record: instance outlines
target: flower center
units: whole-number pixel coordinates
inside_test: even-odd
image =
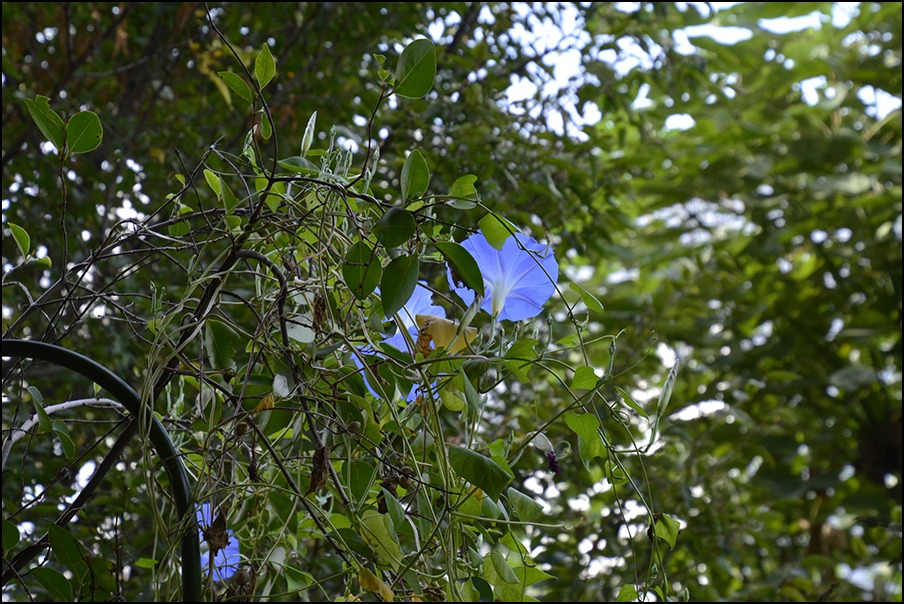
[[[501,272],[497,281],[491,287],[491,314],[496,317],[502,312],[505,302],[517,280],[510,280],[506,283],[505,273]]]

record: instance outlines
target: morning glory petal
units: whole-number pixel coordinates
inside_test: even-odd
[[[362,359],[366,362],[372,362],[372,360],[385,358],[384,353],[376,353],[371,349],[358,349],[363,354],[352,354],[353,361],[361,373],[365,385],[369,392],[376,398],[380,399],[383,396],[377,392],[370,384],[362,363]],[[406,402],[414,402],[422,390],[420,383],[414,383],[406,396]],[[399,333],[385,341],[388,342],[396,338],[403,340],[403,336]],[[392,345],[397,347],[405,345],[403,344],[397,345],[393,343]],[[415,331],[412,338],[418,338]],[[435,387],[435,383],[431,387]]]
[[[414,356],[415,351],[405,338],[404,332],[398,330],[395,334],[384,339],[383,342],[392,346],[399,350],[404,352],[406,351],[413,356]],[[412,343],[416,343],[418,339],[418,329],[416,325],[408,326],[408,332]]]
[[[418,336],[418,329],[415,316],[427,314],[446,317],[445,309],[432,303],[432,291],[426,287],[426,282],[419,281],[412,295],[403,307],[395,316],[409,332],[412,342],[417,342]],[[360,354],[352,354],[353,361],[361,372],[365,385],[370,393],[377,398],[382,398],[368,381],[362,362],[373,357],[379,359],[386,358],[383,354],[368,348],[359,349]],[[414,352],[405,339],[403,331],[397,330],[394,335],[384,338],[382,341],[404,352],[408,352],[413,358]],[[420,385],[415,383],[406,397],[407,402],[413,402],[420,392]]]
[[[432,303],[432,291],[426,287],[426,282],[419,281],[413,293],[402,309],[397,312],[396,316],[406,328],[416,328],[415,316],[419,314],[432,314],[445,317],[445,309]],[[405,347],[397,347],[405,351]]]
[[[241,561],[238,540],[234,537],[234,533],[231,529],[226,532],[229,538],[229,543],[225,549],[219,550],[214,559],[214,579],[220,581],[224,581],[232,577],[239,569]]]
[[[486,298],[480,307],[499,319],[516,321],[536,317],[542,310],[543,304],[555,293],[558,274],[558,265],[552,252],[548,247],[523,234],[517,233],[507,239],[500,251],[493,247],[482,233],[477,233],[460,243],[474,258],[481,270],[485,285]],[[474,299],[474,292],[468,288],[455,284],[449,274],[450,286],[468,306]]]
[[[233,576],[239,569],[241,558],[239,544],[233,530],[227,529],[227,537],[229,541],[225,548],[219,550],[214,557],[214,581],[224,581]],[[202,540],[204,539],[204,529],[210,526],[214,520],[214,508],[207,502],[196,508],[196,515]],[[201,564],[210,574],[210,565],[209,546],[202,541]]]
[[[369,382],[362,360],[362,358],[367,360],[368,364],[372,361],[372,357],[377,356],[372,349],[359,348],[358,351],[361,354],[355,353],[352,354],[352,359],[363,379],[367,390],[376,398],[382,398],[380,394],[373,388]]]

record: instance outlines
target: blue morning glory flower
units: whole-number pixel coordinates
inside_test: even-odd
[[[475,259],[484,279],[486,295],[481,308],[500,320],[506,319],[515,321],[536,317],[541,311],[544,303],[555,293],[558,274],[558,264],[550,248],[525,235],[517,233],[507,239],[500,250],[493,247],[481,232],[467,238],[461,244]],[[467,305],[471,304],[475,296],[474,291],[455,281],[450,271],[448,275],[451,287]]]
[[[412,295],[406,304],[399,310],[395,316],[410,336],[411,342],[416,344],[418,340],[418,327],[416,321],[416,315],[433,315],[445,317],[445,309],[432,303],[432,292],[425,286],[425,282],[419,281]],[[369,348],[358,349],[362,354],[352,354],[352,360],[361,371],[367,390],[377,398],[382,398],[369,383],[366,374],[363,370],[362,360],[366,361],[370,356],[379,358],[383,358],[382,353],[376,352]],[[409,344],[402,329],[398,329],[394,335],[384,338],[382,341],[402,351],[406,351],[413,356],[415,352]],[[407,402],[413,402],[421,392],[421,385],[416,383],[406,397]]]
[[[241,560],[238,541],[234,536],[233,530],[226,529],[224,538],[228,540],[224,547],[218,548],[214,557],[213,577],[215,581],[224,581],[230,578],[238,571]],[[212,535],[212,542],[221,541],[224,537],[223,527],[214,527],[215,519],[212,513],[216,510],[208,503],[204,503],[196,511],[197,520],[200,526],[202,541],[201,562],[202,568],[206,567],[208,574],[212,571],[209,566],[210,558],[209,552],[212,545],[208,541],[205,531]]]
[[[415,328],[415,334],[417,329],[416,315],[434,315],[446,318],[446,313],[444,308],[433,304],[432,299],[432,291],[426,287],[426,282],[420,280],[410,298],[396,316],[407,329]],[[402,350],[406,350],[406,347],[396,347]],[[390,337],[384,341],[389,341]]]

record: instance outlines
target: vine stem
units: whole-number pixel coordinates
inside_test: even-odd
[[[89,399],[78,399],[44,407],[44,410],[47,415],[52,415],[59,412],[84,406],[97,407],[110,407],[118,409],[122,409],[122,405],[117,401],[105,398],[91,398]],[[27,420],[19,427],[10,429],[11,435],[4,444],[2,450],[2,471],[6,471],[6,465],[8,457],[14,444],[26,436],[34,426],[40,424],[40,416],[36,414]]]

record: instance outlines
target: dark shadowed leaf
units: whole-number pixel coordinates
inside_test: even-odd
[[[463,285],[472,289],[478,295],[483,296],[485,292],[484,287],[484,281],[479,267],[471,254],[462,245],[449,241],[441,241],[435,243],[435,247],[439,250],[446,259],[453,274],[453,278],[458,277]]]
[[[88,566],[86,562],[86,557],[82,547],[71,533],[65,529],[55,524],[51,524],[48,530],[50,545],[53,553],[59,561],[71,571],[80,580],[88,572]]]
[[[430,178],[430,173],[426,161],[420,152],[416,148],[407,157],[401,173],[401,190],[403,199],[407,201],[413,198],[419,197],[425,193],[428,187]]]
[[[53,597],[56,601],[65,602],[73,602],[73,591],[69,580],[61,573],[54,569],[47,567],[39,567],[31,570],[30,575],[36,579]]]
[[[511,482],[511,477],[504,469],[491,459],[467,448],[451,444],[449,448],[449,460],[454,471],[460,476],[483,491],[493,499],[498,499],[504,488]]]
[[[419,268],[419,260],[417,256],[401,255],[392,260],[385,269],[380,284],[380,293],[384,311],[386,317],[390,317],[399,311],[407,303],[414,291],[417,284]]]
[[[9,521],[4,519],[2,522],[2,547],[4,554],[8,553],[19,541],[20,537],[19,531],[16,525]]]
[[[372,293],[380,282],[382,271],[380,262],[373,250],[367,243],[361,241],[352,246],[346,255],[342,270],[344,280],[356,298],[363,299]]]
[[[403,244],[416,232],[416,223],[413,215],[409,211],[395,207],[390,207],[374,227],[374,232],[378,240],[386,247],[395,247]]]
[[[49,97],[39,95],[34,99],[25,99],[24,101],[29,112],[39,129],[50,142],[52,142],[59,152],[62,152],[66,143],[66,126],[62,119],[49,105]]]

